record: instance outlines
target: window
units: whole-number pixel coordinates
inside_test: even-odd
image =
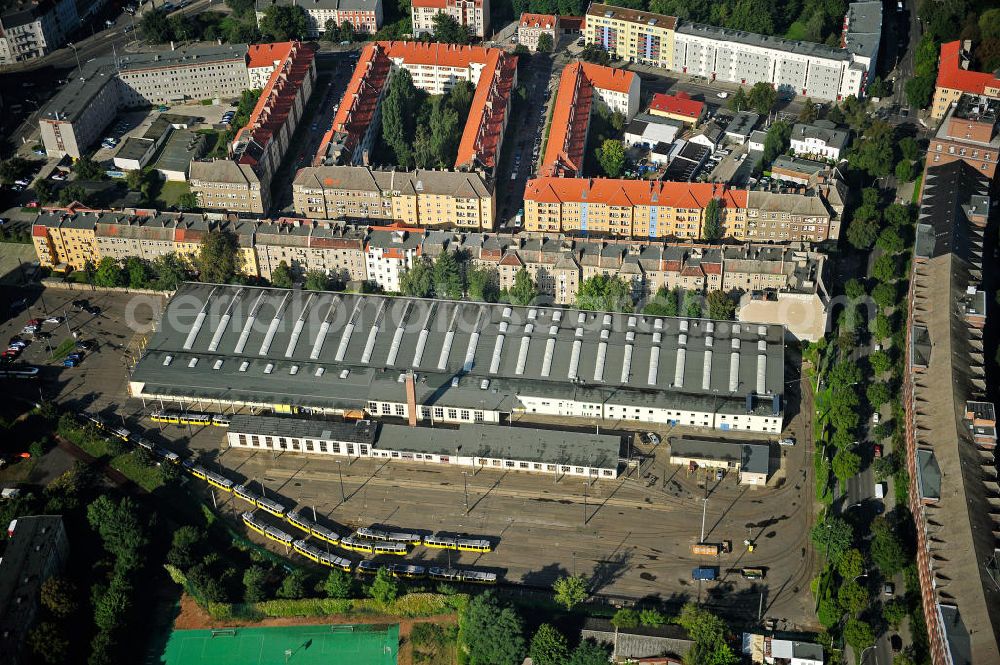
[[[509,467],[514,467],[514,462],[510,460],[506,460],[504,463],[505,467],[511,468]]]
[[[346,453],[349,455],[353,455],[355,454],[355,450],[354,445],[353,443],[347,443],[346,446]]]
[[[246,446],[247,444],[246,435],[242,434],[238,434],[238,445],[242,446]]]
[[[300,443],[299,439],[293,439],[291,440],[292,444],[292,449],[295,450],[300,450]]]
[[[461,413],[461,420],[466,421],[470,420],[470,412],[467,410],[462,410]]]
[[[274,442],[272,437],[268,436],[266,437],[265,438],[265,445],[270,448],[274,446]]]
[[[474,414],[474,422],[479,423],[485,422],[484,421],[484,412],[482,411],[475,411]]]
[[[519,468],[525,469],[529,468],[529,464],[526,462],[520,462],[519,464]]]
[[[279,445],[282,450],[287,450],[288,446],[288,442],[287,441],[284,437],[280,437],[279,440]]]
[[[456,420],[458,417],[457,409],[448,409],[448,418],[452,420]]]
[[[437,419],[443,419],[444,417],[444,409],[441,407],[435,407],[434,410],[434,418]]]
[[[308,452],[313,452],[314,450],[314,445],[312,441],[306,439],[305,444],[305,450]]]
[[[332,445],[332,452],[338,454],[342,453],[341,452],[341,446],[339,442],[333,442]]]
[[[395,415],[398,416],[405,416],[405,410],[404,405],[400,404],[396,404],[395,407]]]
[[[387,403],[383,403],[381,409],[382,414],[387,415],[391,414],[391,408],[390,404]]]
[[[328,451],[328,447],[327,442],[323,441],[319,441],[319,451],[323,453],[327,453]]]

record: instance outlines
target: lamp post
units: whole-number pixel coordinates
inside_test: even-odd
[[[469,504],[468,485],[467,481],[468,477],[468,473],[465,471],[462,472],[463,477],[465,504],[464,502],[465,510],[465,515],[469,515]]]
[[[342,503],[346,503],[346,495],[344,489],[343,479],[342,472],[342,461],[337,459],[338,468],[338,472],[341,492],[342,498]]]
[[[80,63],[78,52],[76,46],[70,42],[66,44],[73,50],[80,73],[82,74],[82,67]]]

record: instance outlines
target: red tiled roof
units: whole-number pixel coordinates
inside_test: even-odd
[[[296,42],[295,43],[264,45],[260,46],[280,46],[285,48],[268,50],[268,52],[285,52],[285,58],[276,66],[263,90],[253,111],[246,125],[237,133],[234,144],[244,140],[252,140],[264,149],[285,124],[294,106],[295,100],[311,69],[315,56],[315,51],[311,46]],[[254,156],[245,153],[238,158],[238,163],[254,165],[258,162]]]
[[[362,51],[330,129],[324,135],[315,158],[314,165],[321,165],[328,146],[336,133],[346,133],[345,146],[351,151],[358,145],[374,116],[382,89],[391,69],[391,63],[385,52],[384,43],[379,42],[366,45]]]
[[[961,67],[962,57],[962,41],[957,41],[941,44],[939,68],[936,85],[944,88],[961,90],[970,93],[983,94],[986,87],[1000,88],[1000,80],[994,75],[989,73],[970,71]]]
[[[747,208],[748,194],[746,190],[727,189],[717,184],[637,180],[540,177],[527,181],[524,199],[547,203],[566,202],[582,202],[621,206],[663,206],[677,208],[704,208],[712,198],[720,198],[723,207],[739,209]]]
[[[456,168],[471,166],[477,161],[482,165],[491,168],[496,165],[501,137],[505,125],[510,96],[515,78],[517,66],[517,57],[508,55],[499,49],[487,49],[487,63],[480,74],[479,80],[464,129],[456,160]]]
[[[672,114],[679,115],[693,119],[699,118],[704,110],[704,103],[693,99],[685,92],[681,91],[674,95],[669,95],[661,93],[654,94],[650,105],[650,109]]]
[[[443,9],[448,6],[448,0],[411,0],[411,5],[415,7],[434,8]]]
[[[35,223],[32,227],[32,237],[47,237],[47,227],[43,224],[39,223]]]
[[[279,42],[277,43],[253,44],[248,47],[248,55],[249,59],[248,68],[274,67],[276,62],[281,63],[288,57],[294,42]]]
[[[521,14],[519,23],[521,27],[555,27],[558,19],[557,15],[537,14],[525,12]]]
[[[585,18],[577,16],[560,16],[559,19],[561,29],[569,31],[578,31],[584,29]]]
[[[543,160],[540,172],[545,175],[555,175],[574,176],[582,169],[587,133],[595,88],[628,93],[636,75],[632,72],[577,61],[570,64],[562,72]]]

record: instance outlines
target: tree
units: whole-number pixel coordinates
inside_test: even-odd
[[[819,117],[819,106],[811,101],[808,97],[803,104],[798,117],[798,121],[805,123],[812,123]]]
[[[187,210],[193,210],[200,207],[197,194],[193,192],[182,192],[177,200],[177,208],[182,211]]]
[[[418,93],[413,83],[409,71],[404,68],[392,73],[384,100],[381,105],[382,121],[382,137],[384,144],[395,154],[395,164],[408,169],[413,163],[413,156],[410,144],[414,135]]]
[[[630,286],[620,278],[598,274],[585,280],[580,284],[576,297],[577,308],[593,311],[631,311],[633,304]]]
[[[172,537],[172,545],[167,554],[168,563],[182,569],[186,569],[196,564],[204,552],[204,540],[203,535],[195,526],[188,525],[177,528]]]
[[[538,295],[537,289],[529,273],[525,268],[521,268],[515,275],[514,282],[511,288],[508,290],[507,295],[512,304],[524,306],[531,304],[535,300]]]
[[[896,164],[895,171],[895,176],[898,181],[903,182],[910,182],[916,177],[916,170],[913,162],[909,160],[903,159]]]
[[[293,284],[293,279],[291,271],[287,263],[283,259],[276,268],[272,271],[270,283],[275,287],[282,288],[292,288]]]
[[[646,304],[643,309],[643,313],[648,315],[676,317],[678,313],[678,301],[677,292],[662,285],[657,291],[653,300]]]
[[[855,217],[848,226],[847,231],[847,236],[849,243],[857,249],[862,250],[870,249],[876,240],[878,233],[878,224],[877,220]]]
[[[897,290],[895,286],[890,284],[880,283],[873,288],[872,293],[872,298],[880,307],[887,308],[893,307],[896,303]]]
[[[36,198],[43,205],[51,203],[56,197],[55,187],[51,180],[38,180],[33,186]]]
[[[521,665],[525,652],[525,641],[523,635],[523,625],[520,616],[510,607],[499,603],[491,590],[474,597],[460,617],[460,632],[465,640],[469,658],[469,665]]]
[[[124,272],[126,276],[126,281],[129,288],[136,289],[148,287],[151,276],[151,268],[149,263],[144,259],[133,256],[126,259],[124,267]]]
[[[810,532],[810,537],[817,550],[833,564],[837,564],[840,560],[851,547],[854,536],[852,527],[847,521],[840,517],[827,513],[822,520],[816,522]]]
[[[345,599],[350,598],[352,594],[353,580],[350,574],[342,570],[336,569],[332,569],[328,575],[323,586],[324,590],[329,598],[338,599]]]
[[[325,271],[314,269],[308,271],[305,276],[304,288],[313,291],[320,291],[329,290],[331,285],[331,281]]]
[[[118,559],[119,564],[137,563],[139,551],[147,544],[148,540],[145,531],[145,526],[140,520],[136,503],[129,497],[124,497],[117,504],[106,495],[102,495],[87,506],[87,519],[92,528],[99,534],[106,550]]]
[[[301,39],[308,33],[309,20],[303,8],[297,5],[270,5],[264,10],[264,14],[259,23],[261,33],[270,37],[277,42]]]
[[[495,276],[495,272],[486,268],[472,268],[467,273],[467,288],[469,300],[487,302],[496,302],[498,298],[497,278]]]
[[[913,220],[913,213],[911,207],[900,204],[894,203],[887,206],[884,211],[883,216],[886,223],[898,232],[912,224]]]
[[[201,282],[223,284],[228,283],[241,272],[242,260],[239,254],[239,247],[236,235],[232,231],[212,230],[203,236],[196,261]]]
[[[719,199],[713,197],[707,202],[703,215],[703,236],[705,240],[714,241],[721,239],[723,235],[723,230],[721,220]]]
[[[853,548],[845,553],[838,564],[837,569],[842,578],[847,579],[853,579],[862,575],[864,571],[864,558],[860,550]]]
[[[748,104],[755,112],[761,115],[767,115],[772,109],[776,101],[777,95],[775,90],[770,83],[762,81],[753,85],[748,96]],[[738,0],[737,7],[744,3],[748,3],[756,0]]]
[[[554,45],[552,35],[546,32],[542,32],[538,37],[536,51],[544,53],[549,53],[553,51]]]
[[[866,395],[870,405],[873,410],[878,410],[891,399],[891,392],[888,384],[884,382],[877,382],[869,385],[866,390]]]
[[[891,254],[881,254],[874,262],[872,268],[872,276],[880,282],[888,283],[895,282],[898,276],[897,272],[898,270],[897,262]]]
[[[885,340],[892,336],[893,332],[893,327],[891,319],[883,313],[879,311],[872,325],[872,332],[877,340]]]
[[[612,617],[611,622],[616,628],[621,629],[635,628],[641,624],[641,617],[637,611],[631,608],[624,607],[617,610]]]
[[[586,640],[581,642],[573,652],[568,662],[568,665],[607,665],[610,658],[609,648],[605,645],[598,644],[593,640]]]
[[[436,298],[443,299],[460,300],[463,295],[463,284],[461,267],[454,252],[443,251],[434,262],[432,272],[434,294]]]
[[[746,93],[743,87],[741,86],[731,96],[728,103],[728,107],[733,110],[739,112],[747,109],[751,106],[748,101]]]
[[[434,273],[432,263],[419,256],[400,278],[400,290],[403,295],[414,297],[426,298],[432,296],[434,285]]]
[[[580,54],[580,58],[585,61],[590,62],[604,66],[610,65],[610,57],[607,51],[601,45],[597,44],[587,43],[584,47]]]
[[[625,162],[625,148],[621,141],[609,138],[604,140],[598,148],[596,152],[598,161],[604,174],[610,178],[616,178],[620,176],[623,171]]]
[[[29,177],[32,170],[32,164],[29,160],[15,156],[0,162],[0,182],[8,185],[13,184],[16,180]]]
[[[887,352],[883,350],[878,350],[869,354],[868,358],[869,364],[876,375],[883,374],[891,369],[891,358]]]
[[[550,624],[544,623],[539,627],[531,641],[529,653],[534,665],[564,665],[568,657],[569,653],[567,641],[564,635]]]
[[[76,611],[78,604],[75,597],[77,592],[76,585],[63,576],[53,576],[42,583],[40,590],[40,602],[55,618],[64,619]]]
[[[877,245],[889,254],[900,254],[905,248],[905,244],[897,231],[893,227],[889,227],[882,230],[877,240]]]
[[[355,39],[355,32],[353,24],[349,21],[345,20],[339,26],[338,36],[341,41],[353,42]]]
[[[708,318],[719,320],[735,320],[735,316],[737,303],[722,290],[715,290],[710,292],[707,297],[708,313]]]
[[[173,27],[166,12],[161,9],[155,9],[144,14],[140,24],[143,35],[148,41],[155,43],[165,43],[169,41],[173,38]]]
[[[432,21],[432,31],[435,41],[440,43],[467,44],[470,38],[468,29],[450,15],[442,12],[435,15]]]
[[[73,167],[74,172],[80,180],[96,180],[103,177],[105,169],[88,157],[81,157],[76,162]]]
[[[87,196],[87,192],[80,184],[72,183],[62,188],[59,192],[58,200],[61,205],[67,206],[75,202],[85,203]]]
[[[244,598],[247,603],[256,603],[267,599],[267,592],[266,585],[269,574],[267,569],[258,565],[253,565],[245,570],[243,577]]]
[[[906,551],[894,528],[885,516],[879,516],[871,523],[871,530],[872,534],[870,552],[872,560],[884,577],[888,579],[905,568],[909,561]]]
[[[883,604],[882,609],[882,616],[886,623],[894,629],[897,629],[909,613],[906,600],[903,598],[892,598]]]
[[[851,450],[841,448],[836,453],[832,461],[832,469],[835,475],[841,483],[846,483],[848,479],[857,474],[860,470],[860,465],[861,461],[859,456]]]
[[[187,264],[173,251],[155,258],[152,264],[152,269],[155,276],[154,288],[161,290],[175,290],[183,282],[192,278]]]
[[[700,294],[694,290],[685,291],[684,298],[684,306],[683,304],[684,316],[690,318],[701,318],[703,314],[703,308]]]
[[[837,590],[838,603],[842,610],[850,615],[856,615],[868,607],[870,600],[867,590],[863,587],[853,578],[849,578],[844,580]]]
[[[840,621],[843,614],[837,602],[831,598],[824,598],[819,601],[819,606],[817,612],[817,617],[821,624],[828,629],[837,625]]]
[[[639,616],[640,622],[642,626],[651,627],[659,627],[666,623],[666,618],[662,613],[655,609],[648,608],[640,611]]]
[[[276,594],[278,598],[289,599],[298,599],[306,596],[307,590],[308,573],[300,569],[295,569],[283,579],[281,584]]]
[[[848,156],[849,164],[853,167],[866,172],[869,176],[877,178],[888,175],[891,171],[893,163],[894,147],[893,127],[884,121],[876,120],[869,125],[867,130],[855,141]]]
[[[126,278],[118,261],[111,257],[106,256],[101,259],[96,272],[94,280],[94,284],[101,287],[117,287],[124,286],[126,282]]]
[[[771,125],[766,134],[762,159],[763,164],[768,167],[780,155],[786,152],[790,146],[791,126],[787,123],[783,121],[776,121]]]
[[[861,368],[855,363],[850,361],[842,360],[832,366],[828,376],[830,386],[836,388],[843,388],[860,382],[862,378]]]
[[[850,278],[845,284],[845,294],[850,299],[855,300],[867,294],[863,284],[857,278]]]
[[[29,631],[27,638],[27,644],[33,654],[37,656],[41,662],[53,664],[68,662],[67,658],[69,651],[69,642],[64,633],[64,629],[54,622],[48,621],[42,621]]]
[[[904,89],[907,99],[910,105],[916,108],[924,108],[930,103],[935,87],[935,80],[932,76],[918,75],[909,79],[906,83]]]
[[[458,113],[447,103],[446,97],[438,96],[433,99],[429,121],[429,146],[433,164],[429,165],[444,169],[450,168],[453,164],[457,155],[458,143],[462,132]]]
[[[387,605],[395,600],[399,593],[399,585],[396,579],[392,575],[388,568],[382,567],[378,571],[370,587],[368,592],[371,597],[382,605]]]
[[[857,652],[873,644],[875,639],[872,627],[866,622],[861,621],[855,618],[849,618],[845,626],[843,633],[845,639]]]
[[[874,98],[880,98],[886,96],[891,93],[889,86],[885,83],[880,76],[876,76],[866,90],[867,96]]]
[[[684,658],[685,665],[730,665],[738,662],[738,658],[732,651],[726,639],[726,635],[728,631],[726,624],[717,616],[707,610],[699,608],[695,603],[686,603],[676,621],[688,631],[693,644]]]
[[[567,610],[571,610],[574,606],[584,601],[589,596],[588,587],[588,579],[583,574],[558,578],[553,584],[553,588],[555,596],[555,601],[559,604],[564,606]]]
[[[236,16],[243,17],[252,14],[255,8],[254,0],[225,0],[225,4],[231,9]]]
[[[911,137],[903,137],[898,143],[899,150],[901,155],[904,160],[913,161],[919,160],[920,156],[920,152],[919,145],[915,139]]]

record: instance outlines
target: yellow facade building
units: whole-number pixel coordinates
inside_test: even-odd
[[[677,19],[673,17],[609,5],[592,3],[587,13],[584,33],[587,44],[599,44],[612,55],[625,60],[673,70],[674,38]]]

